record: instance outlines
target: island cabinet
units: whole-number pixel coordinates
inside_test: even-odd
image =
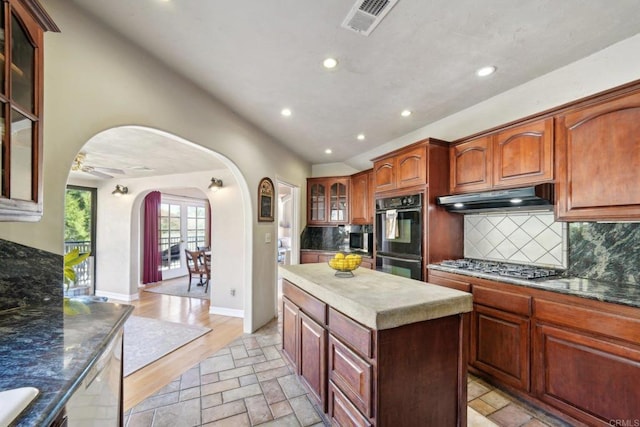
[[[558,178],[556,184],[556,217],[560,220],[635,220],[640,216],[640,187],[631,183],[640,183],[640,152],[637,148],[640,144],[640,89],[636,88],[634,91],[617,95],[596,103],[591,103],[581,108],[575,108],[557,116],[556,124],[556,167]]]
[[[640,309],[539,289],[429,269],[429,282],[443,286],[457,286],[461,283],[470,283],[474,298],[474,310],[471,323],[469,369],[474,373],[514,393],[533,404],[551,412],[573,425],[608,426],[618,420],[637,420],[640,394]]]
[[[349,177],[325,177],[321,178],[307,178],[307,224],[312,225],[330,225],[347,224],[349,221]]]
[[[283,352],[289,361],[296,369],[296,373],[301,377],[322,407],[326,410],[326,363],[327,345],[326,318],[326,305],[315,298],[294,286],[284,279],[283,283],[282,322]]]
[[[328,267],[323,265],[284,266],[283,295],[283,351],[305,384],[335,426],[466,426],[466,342],[463,338],[463,325],[466,314],[471,308],[470,294],[452,290],[440,295],[437,287],[409,279],[369,270],[357,271],[355,278],[336,278]],[[391,307],[376,315],[369,311],[369,302],[380,299]],[[430,316],[429,304],[423,300],[425,294],[434,291],[438,315]],[[397,297],[408,311],[403,315],[391,297],[392,292],[401,294]],[[442,299],[455,300],[449,308]],[[377,296],[374,283],[382,283]],[[410,290],[397,291],[404,283]]]
[[[452,193],[459,193],[491,190],[491,189],[519,187],[552,181],[554,177],[553,134],[553,118],[545,118],[508,128],[452,146],[450,156],[451,161],[450,188]]]
[[[375,209],[373,182],[373,170],[368,170],[351,176],[350,181],[350,189],[349,193],[350,201],[350,224],[362,225],[367,224],[373,224],[373,220]]]

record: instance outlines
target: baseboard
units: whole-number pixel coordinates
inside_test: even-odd
[[[214,314],[226,316],[244,318],[244,310],[234,309],[224,307],[220,307],[210,306],[209,311],[210,314]]]
[[[110,292],[106,291],[96,290],[95,295],[98,296],[103,296],[111,299],[128,302],[140,299],[138,293],[132,294],[125,294]]]

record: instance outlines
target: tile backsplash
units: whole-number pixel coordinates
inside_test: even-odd
[[[516,212],[512,213],[494,213],[465,215],[464,222],[464,257],[532,265],[564,269],[568,268],[568,232],[566,223],[555,222],[553,212]]]

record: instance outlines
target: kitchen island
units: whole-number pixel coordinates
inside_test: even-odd
[[[335,425],[420,426],[466,426],[466,374],[468,313],[472,311],[472,294],[367,269],[357,269],[351,278],[336,277],[333,270],[324,263],[280,267],[283,278],[282,326],[283,351],[322,409]]]
[[[73,403],[74,393],[78,390],[95,391],[99,382],[109,393],[98,396],[104,413],[117,414],[115,418],[110,418],[112,425],[118,425],[121,419],[122,379],[121,369],[122,349],[122,334],[124,323],[133,310],[133,306],[101,302],[89,302],[68,306],[66,311],[63,306],[29,306],[0,314],[0,391],[23,387],[36,387],[39,391],[38,396],[11,426],[48,426],[60,421],[63,413]],[[102,372],[116,373],[120,376],[103,378]],[[111,412],[106,405],[114,407]]]

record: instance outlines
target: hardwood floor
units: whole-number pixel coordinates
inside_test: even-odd
[[[193,341],[125,378],[124,383],[124,410],[126,411],[156,392],[186,371],[244,333],[243,332],[243,319],[231,317],[209,314],[209,300],[193,298],[187,298],[153,293],[139,290],[140,300],[128,303],[135,306],[133,315],[192,325],[204,326],[212,329],[212,331]],[[182,278],[173,280],[188,280]]]

